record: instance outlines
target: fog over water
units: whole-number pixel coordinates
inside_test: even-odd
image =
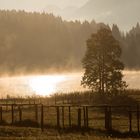
[[[6,97],[7,95],[14,96],[30,96],[34,95],[47,96],[51,95],[55,93],[67,93],[77,91],[81,91],[88,90],[80,86],[82,75],[84,73],[78,72],[80,73],[69,73],[59,74],[44,75],[28,76],[4,77],[0,78],[0,96],[2,97]],[[125,79],[128,85],[129,85],[128,88],[135,89],[140,89],[140,71],[125,71],[124,74],[124,81]]]

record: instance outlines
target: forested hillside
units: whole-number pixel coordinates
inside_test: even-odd
[[[95,32],[102,26],[109,28],[108,26],[102,23],[98,24],[94,21],[90,22],[90,23],[86,21],[82,23],[78,21],[72,22],[63,21],[60,17],[56,17],[50,14],[42,13],[27,13],[23,11],[0,11],[0,73],[10,73],[8,74],[21,73],[42,72],[54,69],[55,70],[77,70],[81,68],[81,60],[85,52],[86,46],[86,41],[90,36],[91,34]],[[121,33],[116,25],[113,26],[112,31],[114,36],[121,42],[123,49],[123,54],[122,58],[128,68],[139,68],[140,66],[139,60],[140,54],[140,47],[139,49],[140,41],[140,28],[139,24],[126,34]]]
[[[54,17],[53,15],[42,13],[43,14],[37,13],[27,13],[23,11],[15,12],[17,11],[0,11],[0,70],[1,72],[6,71],[9,73],[20,72],[45,71],[49,69],[67,69],[65,70],[77,69],[81,67],[81,60],[84,54],[86,47],[85,48],[86,41],[92,32],[96,32],[98,28],[99,28],[101,24],[96,24],[94,21],[90,23],[87,22],[81,23],[79,21],[71,22],[64,21],[59,17]]]
[[[134,28],[133,26],[132,29],[128,32],[124,34],[125,33],[121,32],[117,26],[118,25],[113,25],[112,30],[112,32],[115,38],[120,41],[120,42],[122,49],[122,59],[126,67],[126,68],[133,69],[140,69],[140,60],[139,62],[140,58],[140,26],[138,22],[137,24]]]

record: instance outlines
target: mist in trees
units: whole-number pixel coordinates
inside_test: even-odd
[[[90,23],[86,21],[82,23],[78,21],[72,22],[62,21],[61,17],[56,17],[51,14],[41,13],[27,13],[23,11],[0,11],[0,73],[6,72],[11,74],[21,72],[29,73],[33,71],[40,71],[42,72],[51,69],[65,70],[78,69],[81,67],[81,58],[83,57],[85,50],[85,41],[92,32],[96,32],[101,25],[106,26],[103,24],[96,24],[94,21]]]
[[[82,23],[79,21],[63,21],[60,17],[56,17],[51,14],[41,13],[28,13],[24,11],[7,11],[1,10],[0,13],[0,73],[8,73],[10,74],[40,72],[44,72],[50,70],[81,70],[81,60],[85,54],[86,46],[86,41],[92,33],[96,33],[99,28],[102,27],[110,28],[109,26],[102,23],[97,23],[94,21],[90,22],[86,21]],[[128,68],[139,68],[140,66],[139,60],[140,54],[139,43],[140,45],[140,27],[138,23],[137,26],[132,28],[133,29],[126,34],[120,31],[116,24],[112,26],[112,32],[115,38],[120,41],[122,48],[122,59],[127,69]]]

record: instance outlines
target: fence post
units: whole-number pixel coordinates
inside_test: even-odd
[[[106,106],[105,109],[105,128],[107,131],[111,131],[112,129],[112,119],[111,106],[110,107]]]
[[[41,128],[43,132],[44,129],[44,107],[42,103],[41,108]]]
[[[38,121],[38,105],[36,103],[35,108],[35,119],[37,123]]]
[[[140,132],[139,121],[139,115],[140,117],[139,110],[140,112],[139,107],[139,103],[137,106],[137,124],[138,134]]]
[[[57,105],[56,109],[57,113],[57,128],[60,128],[60,116],[59,107]]]
[[[110,105],[109,110],[108,114],[109,112],[108,116],[109,114],[109,131],[113,130],[112,129],[112,110]]]
[[[78,128],[81,128],[81,108],[79,108],[78,111]]]
[[[69,105],[69,127],[71,127],[71,107]]]
[[[2,109],[2,105],[0,108],[0,121],[2,124],[2,118],[3,120],[2,116],[3,110]]]
[[[86,110],[84,106],[83,107],[83,112],[84,124],[85,129],[86,127]]]
[[[108,123],[108,114],[107,113],[108,109],[106,105],[105,107],[105,129],[109,128],[108,127],[107,125]]]
[[[8,111],[8,100],[6,98],[6,111]]]
[[[132,132],[132,114],[131,107],[129,107],[129,132]]]
[[[62,95],[63,104],[65,104],[65,95]]]
[[[12,122],[12,126],[14,122],[14,105],[12,103],[11,108],[11,112]]]
[[[88,106],[86,106],[86,125],[87,129],[89,126],[88,113]]]
[[[64,129],[64,106],[62,106],[62,125]]]
[[[19,120],[21,123],[22,119],[22,113],[21,106],[18,107],[19,111]]]

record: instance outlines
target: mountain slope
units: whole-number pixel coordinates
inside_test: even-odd
[[[96,21],[110,23],[115,23],[122,27],[122,28],[127,29],[131,27],[131,26],[135,24],[139,21],[140,21],[140,13],[139,15],[140,7],[140,1],[138,0],[102,0],[89,0],[85,5],[77,10],[76,15],[77,19],[79,17],[82,19],[86,18],[86,19],[90,20],[95,19]]]

